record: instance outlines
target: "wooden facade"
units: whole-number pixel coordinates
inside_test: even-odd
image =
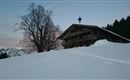
[[[60,35],[59,38],[60,39],[64,40],[63,41],[63,45],[65,48],[69,48],[83,46],[89,46],[93,44],[94,44],[94,42],[100,39],[109,39],[107,40],[112,41],[113,38],[116,38],[113,40],[117,40],[112,42],[128,42],[128,40],[122,37],[120,37],[120,36],[106,30],[102,28],[100,28],[96,26],[88,25],[76,24],[72,24],[68,29],[63,32],[64,33]]]
[[[80,25],[75,24],[71,25],[62,35],[61,34],[59,38],[63,40],[64,41],[63,45],[65,48],[69,48],[83,46],[88,46],[94,43],[96,38],[95,34],[92,29],[93,28],[91,27],[96,28],[96,26],[90,26],[86,27],[86,25]]]

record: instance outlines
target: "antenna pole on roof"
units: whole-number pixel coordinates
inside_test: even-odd
[[[78,20],[79,22],[80,24],[82,19],[80,16],[79,16]]]

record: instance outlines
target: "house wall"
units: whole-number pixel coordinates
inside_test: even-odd
[[[97,37],[96,36],[92,30],[89,30],[89,31],[82,33],[82,30],[80,33],[73,36],[71,36],[71,35],[64,39],[64,47],[67,48],[77,47],[82,46],[88,46],[94,43]],[[78,33],[78,32],[77,31],[77,33]]]

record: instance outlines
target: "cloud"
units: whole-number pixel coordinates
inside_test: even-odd
[[[18,46],[16,46],[21,39],[22,37],[17,34],[17,35],[14,33],[0,32],[0,48],[16,48]]]

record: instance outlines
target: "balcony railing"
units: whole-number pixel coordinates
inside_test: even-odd
[[[83,42],[92,41],[90,40],[95,40],[96,39],[95,35],[94,37],[81,39],[76,39],[65,41],[65,44],[73,44]]]

